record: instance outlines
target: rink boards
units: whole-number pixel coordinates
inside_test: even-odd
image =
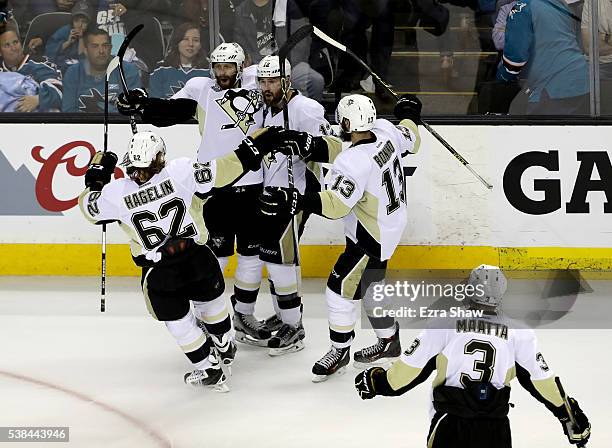
[[[397,269],[469,268],[481,263],[497,264],[506,269],[574,268],[599,271],[612,270],[612,202],[612,165],[610,161],[611,128],[602,126],[438,126],[436,128],[494,187],[489,191],[421,127],[421,152],[404,160],[411,174],[407,179],[409,223],[390,266]],[[58,125],[1,124],[0,129],[0,275],[94,275],[99,272],[101,229],[85,222],[78,208],[76,199],[83,187],[83,176],[89,159],[95,150],[103,149],[103,125]],[[317,217],[309,221],[302,242],[302,272],[305,277],[327,276],[344,242],[341,222],[329,222]],[[134,275],[138,272],[131,262],[125,236],[116,225],[109,225],[108,274],[113,275]],[[169,158],[185,156],[192,157],[199,142],[197,126],[186,125],[156,130],[167,142]],[[129,125],[111,125],[108,146],[122,158],[131,134]]]

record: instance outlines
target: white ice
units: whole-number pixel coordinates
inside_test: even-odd
[[[70,426],[70,447],[171,447],[284,447],[424,447],[428,426],[428,396],[430,380],[399,398],[380,398],[362,402],[352,384],[358,371],[351,366],[345,375],[319,384],[311,383],[311,366],[329,347],[323,280],[304,281],[306,349],[277,359],[269,357],[264,349],[240,344],[231,379],[231,392],[224,394],[184,386],[182,377],[190,365],[163,325],[147,314],[137,278],[112,278],[108,280],[107,313],[99,313],[99,278],[0,277],[0,426]],[[563,380],[567,393],[577,398],[593,424],[593,435],[588,447],[612,447],[612,406],[609,385],[612,330],[539,330],[540,347],[549,364]],[[511,400],[516,406],[510,413],[515,448],[568,446],[558,421],[515,382]],[[272,309],[267,290],[262,290],[255,314],[267,317]],[[354,350],[375,341],[372,330],[358,329]],[[417,330],[402,330],[401,337],[405,348]],[[14,444],[18,447],[50,445]],[[609,294],[602,294],[600,300],[609,300]],[[12,445],[0,442],[0,448]]]

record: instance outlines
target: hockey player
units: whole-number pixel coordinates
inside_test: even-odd
[[[197,118],[202,137],[198,150],[198,161],[202,163],[224,155],[237,146],[244,137],[251,134],[262,125],[261,95],[254,84],[246,88],[241,84],[245,56],[240,45],[233,43],[219,45],[211,54],[211,70],[214,74],[214,79],[200,77],[191,79],[186,84],[172,99],[149,98],[143,90],[130,91],[129,97],[119,96],[118,107],[122,114],[139,113],[145,122],[160,126],[168,126]],[[257,199],[262,190],[263,175],[261,169],[246,174],[236,183],[213,197],[205,204],[204,214],[211,236],[209,242],[223,270],[234,253],[234,241],[237,247],[238,259],[232,303],[234,307],[234,322],[237,340],[259,346],[266,346],[271,334],[264,322],[256,319],[254,315],[255,304],[262,277],[262,263],[259,259],[259,228],[257,224]]]
[[[521,384],[559,419],[570,443],[585,445],[590,435],[591,425],[574,398],[562,399],[554,374],[537,348],[535,332],[530,329],[513,328],[509,321],[497,314],[507,283],[504,275],[497,266],[481,265],[471,272],[469,283],[482,292],[471,295],[471,308],[481,310],[484,316],[476,319],[459,318],[422,331],[412,344],[388,370],[378,367],[367,369],[355,377],[355,385],[362,399],[370,399],[377,395],[396,396],[405,393],[426,380],[435,368],[438,372],[433,386],[432,399],[434,412],[429,431],[427,446],[434,448],[511,448],[511,436],[508,416],[511,380],[516,376]]]
[[[264,212],[262,215],[261,228],[266,230],[261,236],[259,257],[266,265],[276,314],[265,321],[270,331],[279,330],[268,342],[270,356],[279,355],[303,349],[305,333],[302,324],[301,299],[299,290],[300,280],[300,272],[296,264],[296,257],[293,238],[301,235],[309,213],[298,213],[295,218],[297,229],[292,228],[292,215],[271,215]],[[316,136],[330,134],[330,126],[324,116],[324,108],[317,102],[302,95],[298,91],[289,88],[285,94],[282,89],[279,56],[265,56],[258,65],[257,75],[265,106],[264,113],[264,126],[283,126],[283,104],[287,104],[290,129],[309,133]],[[314,162],[306,162],[298,157],[293,156],[293,171],[295,186],[300,193],[320,191],[319,173],[321,168]],[[266,156],[263,161],[264,186],[288,187],[287,156],[277,153]],[[291,67],[289,61],[285,60],[286,87],[290,87]]]
[[[323,381],[335,373],[342,373],[349,361],[349,349],[353,339],[359,301],[362,297],[362,277],[374,282],[384,279],[387,262],[397,246],[407,222],[404,176],[401,160],[403,152],[417,153],[420,142],[415,121],[420,119],[421,102],[414,96],[401,99],[395,107],[396,115],[402,120],[397,127],[385,119],[377,120],[375,107],[370,99],[362,95],[349,95],[339,102],[335,118],[345,134],[350,136],[351,146],[337,155],[326,179],[327,189],[320,193],[301,193],[294,189],[268,187],[262,199],[262,211],[270,213],[313,213],[332,219],[344,218],[346,242],[346,249],[337,261],[329,277],[326,290],[331,348],[313,367],[314,382]],[[307,160],[330,161],[341,150],[342,142],[334,137],[314,137],[305,133],[290,131],[285,133],[282,151],[296,153]],[[363,363],[382,362],[400,355],[399,328],[392,317],[376,321],[374,328],[379,340],[376,344],[355,354],[355,360]]]
[[[231,364],[236,350],[231,337],[231,324],[225,301],[222,297],[224,286],[223,276],[216,258],[206,243],[209,236],[201,212],[204,201],[222,188],[232,184],[248,170],[259,170],[263,156],[267,150],[266,139],[276,131],[268,129],[258,131],[258,137],[247,137],[235,151],[222,158],[205,163],[197,163],[187,158],[181,158],[165,163],[165,145],[162,139],[152,132],[139,132],[133,136],[124,162],[129,178],[121,178],[109,183],[118,157],[112,153],[97,153],[88,168],[85,178],[86,190],[80,195],[79,202],[81,210],[87,219],[96,224],[117,221],[130,238],[132,256],[136,264],[142,268],[142,287],[148,310],[155,319],[162,321],[193,364],[193,371],[185,375],[185,383],[195,385],[212,386],[221,391],[227,390],[226,379],[215,356],[211,356],[212,343],[225,364]],[[196,317],[203,321],[210,340],[197,324]],[[196,315],[189,309],[191,299]]]

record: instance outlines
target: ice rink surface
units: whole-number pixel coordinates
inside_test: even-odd
[[[306,348],[301,352],[271,359],[265,349],[240,344],[231,379],[231,392],[224,394],[185,386],[182,377],[191,367],[163,324],[148,316],[137,278],[110,278],[107,284],[107,313],[99,313],[99,278],[0,277],[0,426],[70,426],[70,443],[51,446],[92,447],[205,447],[286,448],[317,447],[362,448],[379,447],[424,447],[429,424],[428,399],[431,379],[401,397],[361,401],[352,384],[358,371],[351,366],[346,374],[317,385],[311,382],[311,367],[329,348],[323,279],[303,282]],[[551,368],[561,377],[568,395],[575,396],[592,423],[593,434],[588,447],[607,448],[612,446],[612,394],[610,388],[612,330],[542,330],[537,331],[541,350]],[[557,420],[514,381],[511,402],[516,405],[510,412],[514,448],[553,448],[569,446]],[[590,282],[594,290],[589,299],[595,302],[610,300],[610,282]],[[258,317],[267,317],[273,311],[267,290],[261,292],[256,311]],[[353,351],[376,341],[372,331],[358,328]],[[402,346],[407,347],[418,330],[401,330]],[[45,446],[49,444],[19,443],[16,447]],[[0,442],[0,448],[14,445]]]

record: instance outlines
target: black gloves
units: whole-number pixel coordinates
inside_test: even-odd
[[[260,210],[262,214],[270,216],[295,215],[302,209],[303,197],[296,188],[292,188],[267,186],[259,199]]]
[[[123,93],[120,94],[117,99],[116,105],[119,112],[124,115],[133,115],[142,111],[148,99],[148,95],[145,89],[137,88],[138,89],[129,90],[127,96]]]
[[[385,369],[378,367],[372,367],[362,372],[355,377],[355,386],[360,396],[364,400],[374,398],[377,394],[375,387],[376,378],[380,375],[386,375]]]
[[[564,433],[567,437],[570,444],[586,444],[590,436],[591,428],[590,422],[579,406],[577,401],[573,398],[569,397],[567,399],[572,413],[574,417],[575,423],[573,424],[564,408],[563,412],[564,416],[559,419],[562,425]]]
[[[89,188],[93,191],[100,191],[104,186],[110,182],[113,172],[118,160],[117,155],[112,152],[104,152],[98,151],[94,156],[91,161],[85,175],[85,186]]]
[[[292,130],[283,130],[279,136],[279,140],[275,149],[277,151],[288,156],[296,156],[305,159],[310,155],[314,147],[315,141],[315,137],[305,132],[301,132]]]
[[[399,120],[408,119],[412,120],[417,124],[421,123],[420,122],[421,117],[422,103],[415,95],[407,94],[404,95],[398,100],[394,109],[394,114]]]
[[[257,130],[253,135],[248,137],[243,140],[235,151],[236,155],[240,160],[244,168],[249,170],[256,171],[260,168],[263,157],[274,150],[279,140],[279,134],[282,130],[282,127],[275,126]]]

